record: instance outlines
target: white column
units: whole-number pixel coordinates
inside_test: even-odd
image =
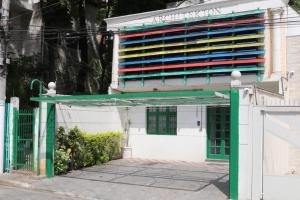
[[[282,49],[282,45],[281,32],[281,28],[282,24],[279,22],[283,21],[281,20],[283,12],[283,9],[281,8],[277,8],[279,9],[273,9],[271,10],[272,14],[272,25],[269,27],[272,28],[272,70],[273,68],[272,74],[271,76],[272,80],[279,80],[281,76],[281,69]]]
[[[14,109],[15,107],[18,111],[19,109],[19,98],[17,97],[11,97],[10,102],[10,117],[9,121],[10,125],[9,124],[10,130],[9,129],[10,137],[10,167],[12,170],[13,161],[12,163],[13,159],[13,154],[14,154],[13,150],[13,146],[14,142],[13,140],[14,136],[13,138],[14,132],[13,134],[14,126]]]
[[[119,60],[119,36],[118,34],[114,34],[113,49],[113,54],[112,71],[112,80],[111,87],[112,89],[116,89],[118,86],[118,76]],[[111,94],[111,91],[110,92]]]

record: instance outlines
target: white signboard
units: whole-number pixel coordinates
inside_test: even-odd
[[[178,21],[188,19],[200,18],[217,15],[221,14],[221,9],[217,8],[213,8],[211,9],[196,11],[182,13],[178,13],[166,15],[162,15],[154,17],[153,22],[153,24],[157,23],[168,22]]]

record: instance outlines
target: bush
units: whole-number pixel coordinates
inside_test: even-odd
[[[55,152],[55,164],[54,164],[55,166],[54,171],[55,169],[55,174],[62,174],[67,172],[68,170],[68,166],[70,155],[69,156],[70,152],[68,151],[63,150],[65,149],[57,149]]]
[[[121,142],[123,138],[122,134],[118,132],[108,132],[93,134],[84,133],[76,127],[72,129],[66,134],[65,131],[61,126],[57,133],[55,157],[55,173],[58,174],[65,173],[68,171],[78,169],[85,167],[103,163],[110,161],[108,160],[116,159],[121,157]]]

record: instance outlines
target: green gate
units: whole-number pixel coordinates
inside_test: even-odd
[[[15,170],[34,171],[34,136],[34,110],[32,109],[24,110],[20,110],[14,109],[14,136],[13,167]]]

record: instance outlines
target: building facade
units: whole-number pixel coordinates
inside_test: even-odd
[[[106,19],[108,30],[114,32],[114,38],[112,82],[110,89],[110,93],[122,93],[160,91],[217,90],[230,89],[231,72],[236,70],[242,73],[241,81],[244,85],[251,85],[281,95],[288,99],[299,99],[296,90],[299,65],[296,54],[300,49],[297,45],[300,33],[297,23],[292,23],[299,15],[287,5],[288,1],[276,0],[261,0],[255,1],[241,0],[225,1],[210,1],[162,10]],[[179,106],[173,107],[151,107],[131,108],[127,111],[129,131],[129,144],[132,148],[132,156],[146,158],[203,161],[209,159],[228,159],[230,146],[229,141],[229,109],[227,105],[219,106]]]

